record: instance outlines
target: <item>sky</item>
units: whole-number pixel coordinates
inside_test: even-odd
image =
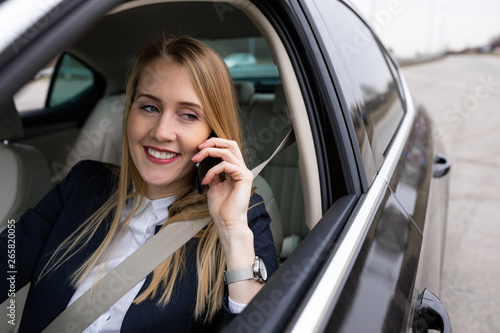
[[[496,36],[500,36],[500,0],[350,0],[372,24],[386,46],[391,49],[398,58],[411,58],[418,54],[423,55],[433,54],[446,50],[459,50],[469,47],[483,46]]]
[[[500,36],[500,0],[350,0],[372,24],[386,46],[391,49],[398,58],[411,58],[418,54],[423,55],[434,54],[447,50],[459,50],[469,47],[484,46],[495,36]],[[0,11],[0,31],[7,31],[13,26],[9,20],[25,21],[27,25],[35,21],[38,16],[55,6],[61,0],[17,0],[3,2],[1,6],[12,6],[13,12],[20,12],[24,15],[14,15],[6,10]],[[10,42],[9,36],[3,36],[0,40],[0,45]]]

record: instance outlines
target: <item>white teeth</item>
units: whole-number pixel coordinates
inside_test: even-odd
[[[161,159],[169,159],[173,158],[179,154],[173,153],[160,152],[154,149],[150,148],[147,149],[147,150],[150,155],[156,158]]]

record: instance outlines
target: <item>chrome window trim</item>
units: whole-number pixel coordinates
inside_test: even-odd
[[[359,248],[369,226],[377,204],[383,195],[387,183],[394,172],[409,136],[413,125],[416,113],[406,81],[399,70],[407,103],[407,111],[376,178],[360,204],[355,216],[349,226],[326,264],[326,268],[310,298],[308,299],[302,312],[290,330],[295,333],[320,332],[329,316],[332,306],[349,271],[349,267]]]
[[[409,135],[416,116],[416,111],[414,107],[413,100],[407,83],[399,68],[398,69],[398,73],[402,83],[405,97],[406,107],[406,114],[395,137],[390,149],[386,155],[385,161],[379,171],[379,175],[385,178],[388,183],[398,163]]]

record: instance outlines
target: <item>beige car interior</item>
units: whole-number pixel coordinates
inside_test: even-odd
[[[262,197],[272,220],[271,227],[278,254],[284,261],[322,216],[319,178],[313,140],[305,106],[293,67],[282,43],[275,31],[260,11],[250,2],[242,0],[228,1],[218,4],[211,2],[140,0],[123,4],[105,16],[66,51],[103,74],[107,80],[107,88],[103,98],[97,103],[77,135],[71,129],[61,132],[64,140],[57,134],[51,133],[44,136],[22,140],[23,128],[13,102],[8,114],[4,109],[0,113],[2,121],[0,131],[4,144],[0,146],[0,162],[2,166],[0,200],[3,228],[7,218],[18,218],[27,209],[34,206],[40,199],[78,160],[72,152],[76,151],[104,121],[114,124],[100,133],[99,140],[83,158],[115,163],[119,163],[121,147],[124,103],[124,87],[130,64],[139,48],[164,32],[180,35],[188,34],[198,38],[223,38],[263,36],[279,69],[281,83],[276,86],[274,93],[256,92],[253,82],[235,82],[246,138],[258,144],[251,149],[253,162],[249,163],[251,167],[268,158],[276,148],[293,125],[297,141],[274,158],[255,180],[254,184]],[[190,17],[191,25],[187,25],[185,17]],[[5,143],[14,139],[22,143]]]
[[[12,220],[17,221],[26,210],[36,205],[52,187],[50,176],[49,167],[43,154],[36,148],[30,145],[10,142],[12,140],[23,138],[24,132],[21,121],[12,99],[8,106],[3,109],[1,113],[0,130],[0,140],[4,143],[0,145],[0,163],[1,167],[0,180],[1,187],[0,194],[0,231],[7,227],[8,220]]]
[[[298,142],[274,158],[256,181],[257,192],[262,195],[272,219],[272,228],[277,250],[282,258],[286,258],[321,217],[319,179],[311,132],[304,104],[295,74],[283,45],[268,21],[250,2],[237,0],[232,8],[226,3],[149,1],[127,2],[107,15],[66,51],[103,74],[108,81],[105,96],[96,104],[74,141],[66,143],[66,156],[58,161],[64,168],[51,167],[52,177],[58,180],[80,159],[91,159],[114,163],[119,163],[121,147],[124,100],[124,84],[135,53],[143,45],[149,42],[162,33],[189,34],[201,39],[206,38],[210,39],[263,36],[278,67],[282,84],[277,85],[274,93],[258,92],[252,82],[235,81],[247,142],[258,142],[249,149],[253,162],[248,163],[251,167],[268,158],[293,125]],[[197,23],[187,28],[184,17],[190,17],[190,22]],[[101,130],[103,122],[114,124]],[[99,130],[98,140],[90,139]],[[141,24],[144,17],[148,17],[148,24]],[[84,145],[86,149],[86,154],[79,153]],[[45,153],[48,147],[38,146]],[[53,166],[54,162],[48,157],[49,164]],[[93,144],[92,149],[88,149],[88,143]]]

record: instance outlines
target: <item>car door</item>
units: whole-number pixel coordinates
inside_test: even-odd
[[[364,331],[395,331],[418,330],[414,323],[421,319],[421,304],[428,286],[435,293],[439,293],[440,266],[437,259],[430,261],[429,247],[433,248],[436,257],[441,257],[443,247],[442,230],[446,219],[437,219],[427,224],[426,214],[434,208],[428,209],[434,158],[431,122],[422,109],[413,105],[409,92],[390,57],[370,30],[350,8],[341,2],[304,1],[314,18],[316,34],[320,34],[325,57],[338,72],[341,89],[346,100],[346,107],[355,105],[352,120],[357,110],[366,120],[367,135],[377,170],[376,176],[371,183],[369,170],[365,168],[367,179],[366,199],[378,191],[377,200],[362,202],[363,209],[371,209],[370,221],[366,221],[355,236],[362,237],[351,261],[351,270],[344,280],[327,323],[321,323],[329,331],[359,332]],[[429,328],[445,329],[449,318],[441,318],[440,323],[427,323]],[[422,284],[420,278],[426,270],[432,273],[432,277]],[[433,235],[435,240],[423,243],[424,236]],[[444,202],[445,197],[434,197],[435,202]],[[355,225],[360,219],[357,215],[354,220]],[[359,316],[366,316],[366,320],[359,320]],[[443,317],[447,317],[447,313],[439,313]]]
[[[428,253],[424,240],[434,156],[430,121],[423,110],[413,105],[408,89],[391,59],[378,40],[357,14],[340,1],[289,1],[280,9],[261,5],[268,15],[274,15],[275,27],[286,26],[286,33],[280,34],[298,64],[296,69],[305,86],[312,86],[321,92],[318,96],[303,86],[303,97],[310,100],[309,118],[316,134],[315,148],[322,161],[329,161],[332,155],[323,140],[330,137],[337,143],[345,180],[345,195],[335,198],[333,189],[336,178],[326,170],[331,164],[319,164],[323,199],[323,217],[265,288],[228,329],[232,331],[241,330],[311,332],[325,331],[342,332],[394,332],[421,329],[418,325],[424,323],[430,328],[443,329],[449,321],[441,307],[429,310],[429,302],[441,303],[424,291],[433,284],[422,280],[422,264],[435,272],[436,264],[428,265],[420,254]],[[437,220],[426,230],[443,228],[444,220]],[[434,248],[442,252],[442,239],[438,237],[433,241]],[[439,315],[422,319],[423,308]],[[293,46],[286,42],[287,37],[294,40]],[[301,66],[310,74],[301,75]],[[301,46],[308,50],[301,54]]]

